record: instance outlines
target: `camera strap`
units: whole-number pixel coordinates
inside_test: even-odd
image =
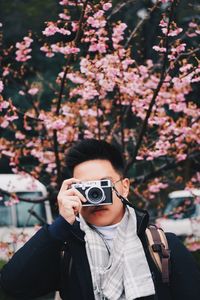
[[[170,252],[165,234],[163,230],[154,225],[149,225],[146,229],[145,233],[147,238],[148,248],[151,256],[156,266],[161,273],[163,283],[169,283],[170,262]],[[121,195],[119,193],[113,185],[113,190],[114,190],[117,196],[122,202],[122,203],[126,205],[129,204],[129,201]]]
[[[112,187],[117,197],[121,200],[123,204],[129,204],[129,201],[124,197],[120,194],[119,193],[115,187],[114,184]]]

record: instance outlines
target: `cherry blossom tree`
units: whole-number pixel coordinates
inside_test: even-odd
[[[165,190],[169,191],[177,185],[187,188],[199,187],[199,178],[198,167],[200,163],[199,147],[200,141],[200,110],[196,91],[200,80],[199,47],[198,41],[200,29],[195,17],[182,24],[177,23],[175,16],[181,2],[173,0],[152,1],[149,8],[138,12],[138,21],[135,27],[131,28],[121,19],[117,17],[126,5],[134,5],[134,1],[119,2],[114,6],[110,0],[93,1],[81,0],[62,0],[57,21],[48,20],[42,33],[43,37],[38,39],[31,31],[20,41],[6,49],[1,48],[2,73],[0,79],[0,124],[2,135],[0,139],[1,157],[8,157],[13,173],[23,172],[29,173],[47,184],[51,190],[57,190],[63,178],[67,176],[65,165],[66,152],[73,142],[85,138],[93,138],[104,139],[120,146],[127,161],[126,173],[131,179],[132,195],[139,199],[139,204],[146,208],[154,202],[160,210],[164,205],[161,195]],[[152,17],[156,12],[159,16],[158,35],[152,46],[152,56],[144,60],[140,56],[140,50],[135,42],[141,35],[141,29]],[[60,61],[60,70],[55,76],[55,82],[45,83],[41,75],[37,73],[37,66],[32,67],[32,58],[36,50],[41,51],[51,67],[51,60],[57,57]],[[19,94],[9,98],[6,89],[14,83]],[[48,105],[44,106],[44,87],[48,87],[49,93]],[[35,81],[30,80],[30,74],[35,74]],[[40,46],[40,50],[33,48],[35,44]],[[2,33],[5,27],[1,24]],[[185,172],[190,165],[189,173]]]

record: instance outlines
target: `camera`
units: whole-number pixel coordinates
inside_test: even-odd
[[[96,181],[89,181],[73,184],[71,186],[75,188],[86,198],[87,202],[83,203],[83,206],[92,206],[105,205],[112,204],[112,184],[110,180],[100,180]]]

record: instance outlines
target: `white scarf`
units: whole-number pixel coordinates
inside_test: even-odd
[[[85,221],[81,215],[80,218],[80,224],[81,228],[85,233],[86,250],[91,271],[95,298],[95,300],[100,300],[104,299],[113,300],[130,300],[155,294],[154,286],[150,270],[146,258],[142,244],[136,232],[137,225],[136,224],[136,217],[134,209],[130,207],[126,207],[126,211],[117,229],[117,232],[114,239],[111,254],[102,237],[97,231],[92,229]]]

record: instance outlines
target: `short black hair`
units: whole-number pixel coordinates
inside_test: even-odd
[[[66,161],[66,167],[70,173],[70,175],[72,175],[75,167],[81,163],[86,161],[93,160],[97,159],[108,160],[116,171],[121,175],[123,176],[124,170],[124,161],[123,156],[120,150],[120,145],[118,148],[114,145],[102,140],[90,139],[85,139],[75,143],[69,150],[67,154]]]

